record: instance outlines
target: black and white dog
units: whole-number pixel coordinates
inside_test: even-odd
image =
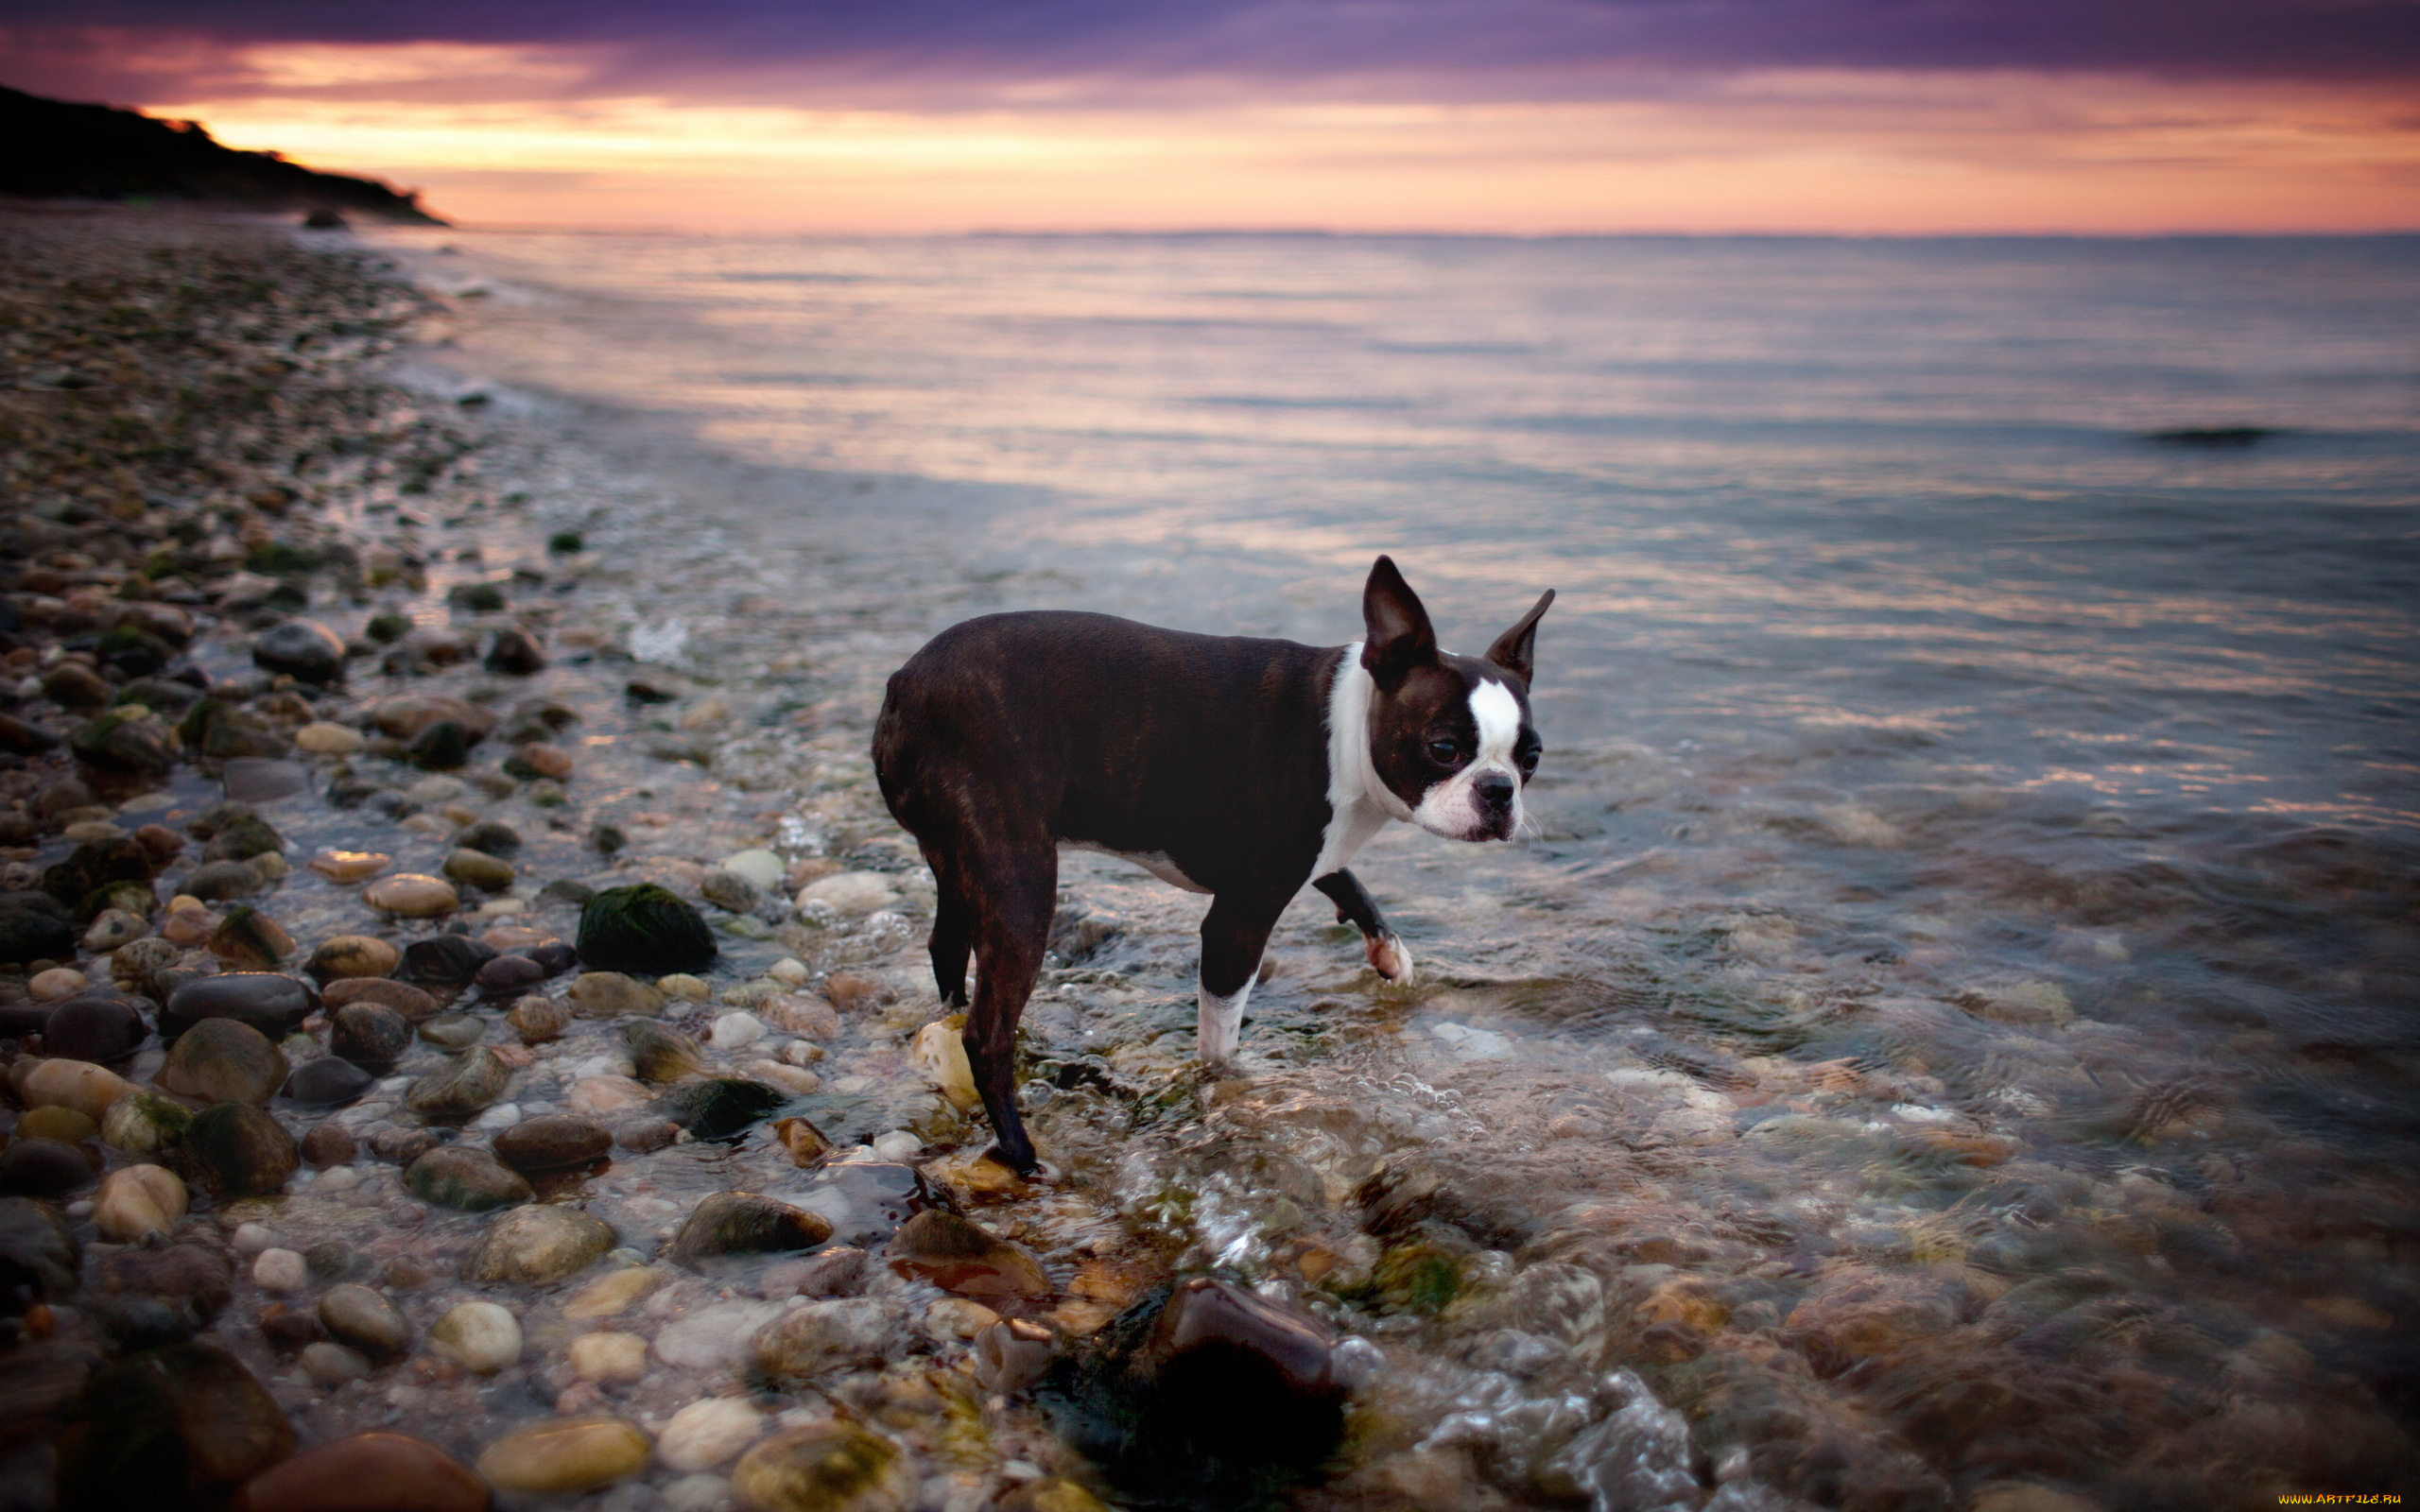
[[[1412,959],[1347,864],[1392,819],[1457,840],[1509,840],[1522,822],[1522,790],[1541,757],[1528,700],[1537,624],[1555,596],[1550,590],[1478,659],[1441,651],[1426,610],[1390,558],[1378,558],[1364,588],[1365,641],[1340,648],[1179,632],[1090,612],[1033,611],[977,617],[936,636],[890,679],[872,750],[889,809],[918,839],[938,881],[938,909],[928,949],[942,1001],[964,1006],[970,949],[980,966],[963,1042],[997,1141],[994,1158],[1025,1174],[1037,1165],[1013,1096],[1013,1037],[1046,949],[1061,846],[1114,853],[1213,902],[1201,926],[1198,1056],[1211,1064],[1231,1058],[1270,929],[1307,880],[1362,934],[1370,964],[1391,981],[1409,981]]]

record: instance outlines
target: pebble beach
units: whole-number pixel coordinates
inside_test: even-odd
[[[935,627],[996,589],[833,547],[756,554],[665,483],[437,368],[420,343],[473,314],[342,235],[133,213],[0,214],[5,679],[0,735],[0,1508],[594,1508],[620,1512],[1076,1512],[1105,1506],[2049,1511],[2272,1504],[2282,1491],[2382,1488],[2414,1464],[2400,1334],[2413,1307],[2410,1185],[2280,1139],[2252,1166],[2207,1148],[2251,1115],[2208,1082],[2113,1075],[2156,1053],[2043,980],[1898,988],[1930,963],[1858,947],[1856,994],[1806,990],[1788,1044],[1726,1034],[1715,1007],[1650,1021],[1651,989],[1560,1008],[1656,1024],[1569,1054],[1519,1028],[1539,986],[1450,964],[1414,991],[1381,984],[1324,919],[1289,922],[1246,1074],[1209,1080],[1191,1064],[1187,902],[1073,868],[1026,1037],[1023,1100],[1051,1170],[1028,1183],[980,1159],[989,1136],[924,960],[931,877],[875,794],[866,747],[884,677]],[[1709,925],[1739,999],[1811,974],[1787,925],[1746,912]],[[2337,878],[2382,963],[2408,934],[2409,880],[2352,860]],[[2113,936],[2078,930],[2067,945],[2097,971],[2125,960]],[[1957,1041],[1995,1082],[1908,1049]],[[1552,991],[1611,967],[1581,941]],[[2052,1160],[2050,1141],[2098,1141],[2124,1158]],[[1594,894],[1632,897],[1650,878],[1604,874]]]

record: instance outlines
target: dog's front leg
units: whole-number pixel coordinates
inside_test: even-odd
[[[1283,899],[1272,905],[1268,900],[1222,892],[1216,899],[1201,926],[1201,961],[1198,998],[1198,1058],[1206,1065],[1230,1061],[1238,1050],[1243,1011],[1259,971],[1268,937],[1285,905]]]
[[[1365,956],[1383,978],[1398,984],[1409,984],[1414,976],[1414,965],[1410,951],[1386,922],[1376,904],[1362,884],[1349,869],[1341,868],[1315,880],[1313,885],[1336,904],[1339,921],[1354,924],[1363,935]]]

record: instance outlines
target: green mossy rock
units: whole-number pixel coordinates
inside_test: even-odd
[[[697,909],[663,887],[649,883],[598,891],[582,908],[577,948],[580,960],[592,969],[622,971],[649,977],[703,970],[717,960],[717,949],[712,933]]]

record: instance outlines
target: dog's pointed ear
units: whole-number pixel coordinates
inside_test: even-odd
[[[1378,557],[1365,584],[1364,611],[1366,637],[1360,661],[1382,688],[1392,690],[1415,667],[1437,657],[1437,641],[1425,608],[1389,556]]]
[[[1536,628],[1542,617],[1554,600],[1556,593],[1550,588],[1522,618],[1499,636],[1484,654],[1483,660],[1514,675],[1526,686],[1532,680]]]

